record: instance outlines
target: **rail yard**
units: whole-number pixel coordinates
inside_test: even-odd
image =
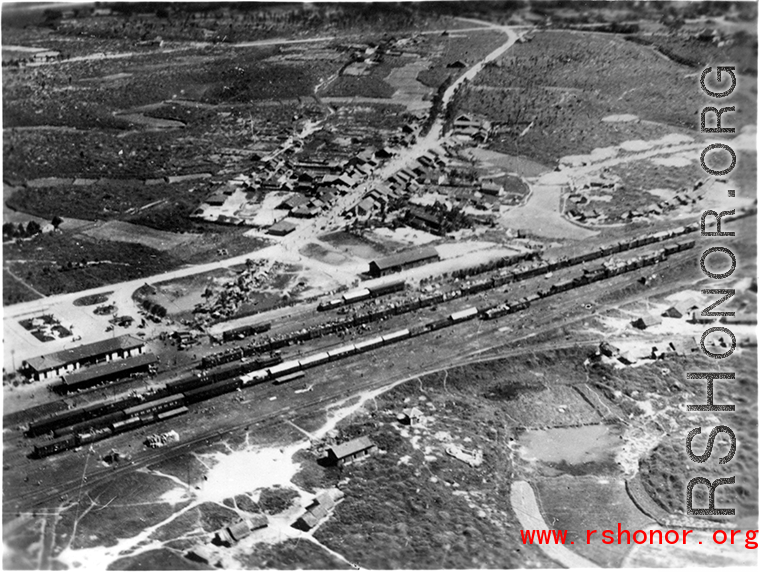
[[[759,517],[756,417],[756,9],[741,5],[626,3],[402,3],[392,4],[114,4],[3,7],[4,226],[3,561],[4,569],[390,569],[733,566],[751,564],[753,551],[711,542],[715,529],[753,530]],[[727,351],[738,375],[708,394],[713,403],[737,403],[718,418],[741,437],[729,465],[686,459],[681,439],[690,427],[715,421],[688,408],[703,399],[704,384],[687,376]],[[711,142],[694,109],[714,103],[697,92],[701,68],[731,60],[740,85],[725,101],[739,109],[728,142],[738,170],[703,174],[698,153]],[[702,548],[664,552],[654,545],[602,546],[584,542],[585,530],[613,528],[620,522],[628,529],[691,529]],[[729,247],[735,276],[726,271],[729,315],[703,314],[711,299],[698,257],[714,245]],[[694,474],[739,480],[715,495],[717,506],[736,506],[734,516],[708,519],[685,514],[684,498]],[[521,541],[520,526],[564,530],[571,542],[559,549]],[[708,430],[688,438],[697,451],[713,446]],[[708,263],[722,273],[731,261],[717,252]],[[720,216],[711,210],[716,196],[729,197]],[[695,503],[715,502],[696,490]]]

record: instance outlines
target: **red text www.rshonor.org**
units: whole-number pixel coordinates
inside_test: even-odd
[[[667,544],[671,545],[680,544],[688,544],[688,535],[695,531],[684,529],[680,531],[672,529],[666,530],[639,530],[631,531],[624,529],[619,522],[616,530],[586,530],[585,544],[597,543],[610,544]],[[729,544],[734,545],[743,543],[746,549],[756,549],[759,545],[756,541],[758,530],[715,530],[712,535],[713,542],[718,545]],[[575,544],[574,540],[567,542],[567,530],[547,530],[536,529],[532,530],[520,530],[523,544]],[[690,544],[702,544],[702,542],[691,539]]]

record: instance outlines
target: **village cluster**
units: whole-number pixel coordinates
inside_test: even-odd
[[[313,218],[334,208],[340,198],[368,181],[362,199],[340,214],[352,221],[370,222],[377,225],[403,224],[441,236],[477,222],[492,225],[500,211],[501,202],[513,204],[524,197],[515,198],[504,191],[504,185],[479,175],[470,162],[457,156],[457,146],[486,141],[492,127],[489,121],[461,114],[452,122],[451,131],[453,138],[442,150],[432,149],[383,180],[377,180],[377,173],[388,159],[403,153],[404,148],[416,141],[421,127],[418,120],[412,120],[401,128],[385,148],[363,148],[349,159],[316,161],[290,158],[285,151],[298,146],[298,138],[288,139],[280,149],[266,156],[253,155],[258,165],[248,174],[238,175],[226,183],[218,185],[191,216],[208,221],[236,225],[248,225],[266,230],[269,235],[284,236],[298,228],[298,219]]]

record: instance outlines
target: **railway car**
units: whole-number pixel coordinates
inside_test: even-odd
[[[78,434],[78,444],[83,445],[91,443],[108,438],[112,435],[112,430],[108,427],[99,429],[90,431],[90,432]]]
[[[522,311],[530,307],[530,302],[525,298],[521,298],[511,305],[509,313],[513,313],[517,312]]]
[[[185,396],[182,393],[152,401],[147,402],[124,410],[124,414],[128,417],[136,415],[140,415],[157,412],[177,406],[183,405]]]
[[[460,322],[472,319],[477,316],[478,312],[477,307],[471,307],[460,311],[452,313],[448,318],[454,323],[460,323]]]
[[[235,379],[221,381],[210,385],[208,385],[187,391],[184,395],[184,402],[190,404],[199,402],[210,399],[217,396],[234,391],[237,387],[237,384],[242,384],[241,380]]]
[[[377,348],[383,345],[383,341],[381,337],[377,337],[371,339],[360,342],[355,344],[356,352],[359,353]]]
[[[405,289],[405,280],[398,280],[390,282],[377,286],[370,287],[369,290],[372,297],[378,297],[401,291]]]
[[[285,347],[289,345],[289,341],[286,339],[280,339],[278,340],[271,340],[268,344],[265,351],[275,351]]]
[[[273,382],[275,385],[279,385],[291,382],[305,377],[305,373],[301,371],[302,372],[295,372],[291,374],[278,378]]]
[[[680,236],[687,233],[685,226],[678,226],[680,227],[676,227],[669,232],[671,232],[671,236],[674,237]]]
[[[342,299],[331,299],[333,300],[321,301],[317,307],[317,311],[327,311],[335,309],[343,305],[345,301]]]
[[[423,325],[417,325],[410,328],[409,329],[409,337],[415,337],[423,334],[426,333],[427,329],[426,324],[421,324]]]
[[[411,334],[409,329],[404,329],[381,336],[384,344],[389,344],[397,342],[409,338]]]
[[[251,372],[241,377],[242,385],[255,385],[263,382],[269,379],[270,375],[268,369],[262,369],[255,371]]]
[[[113,434],[116,434],[128,431],[138,427],[142,425],[141,421],[139,417],[135,416],[136,417],[130,417],[126,419],[112,423],[110,426]]]
[[[450,323],[450,316],[446,317],[446,318],[428,323],[427,326],[427,330],[430,332],[438,330],[447,327]]]
[[[555,294],[558,293],[563,292],[572,288],[573,286],[573,281],[568,279],[563,281],[558,282],[552,285],[550,291]]]
[[[345,304],[351,304],[356,303],[360,301],[365,300],[371,297],[371,293],[369,289],[363,288],[355,291],[347,292],[342,297]]]
[[[181,378],[177,380],[166,383],[166,388],[169,394],[179,393],[205,384],[209,382],[207,377],[196,375],[194,376],[189,376]]]
[[[538,295],[540,294],[535,293],[530,295],[526,297],[526,300],[528,304],[532,304],[533,302],[537,301],[542,297]]]
[[[188,413],[189,409],[185,406],[161,412],[157,414],[157,420],[161,421],[181,415]]]
[[[431,295],[428,299],[429,304],[433,305],[436,304],[442,303],[444,300],[444,294],[442,293],[438,293]]]
[[[290,360],[269,368],[268,370],[271,377],[275,378],[281,376],[300,370],[301,366],[298,360]]]
[[[540,273],[538,267],[533,267],[520,271],[518,274],[518,280],[525,280],[538,275]]]
[[[356,349],[355,345],[351,344],[350,345],[342,346],[338,348],[331,350],[327,351],[328,356],[330,361],[335,361],[354,354],[356,353]]]
[[[78,444],[78,437],[72,434],[63,438],[55,440],[51,442],[40,445],[35,445],[33,448],[32,456],[36,458],[42,458],[76,447]]]
[[[330,360],[327,352],[322,352],[299,360],[299,363],[302,369],[305,369],[326,363]]]
[[[54,436],[58,437],[64,434],[72,433],[77,434],[108,426],[113,422],[122,420],[126,417],[123,411],[118,411],[84,421],[74,425],[58,429],[54,432]]]
[[[488,309],[484,313],[485,319],[495,319],[503,316],[510,313],[510,304],[504,303]]]
[[[25,433],[26,437],[36,437],[50,432],[62,427],[84,420],[86,417],[86,412],[79,408],[79,410],[67,411],[57,415],[34,422],[30,423]]]
[[[674,254],[678,252],[679,252],[679,246],[676,244],[670,244],[665,246],[664,251],[667,256]]]

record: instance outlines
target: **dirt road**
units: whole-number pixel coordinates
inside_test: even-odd
[[[523,529],[546,530],[551,528],[545,521],[542,516],[532,487],[526,481],[515,481],[511,487],[511,505]],[[600,568],[595,563],[569,550],[562,545],[552,544],[541,544],[540,548],[548,557],[569,568]]]

